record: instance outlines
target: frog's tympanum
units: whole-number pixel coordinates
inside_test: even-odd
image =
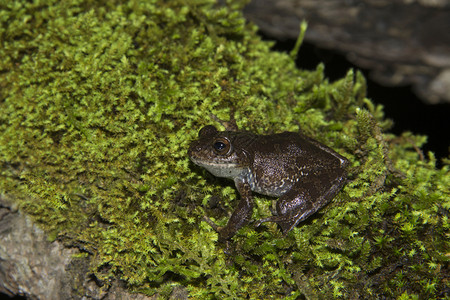
[[[200,129],[198,140],[191,143],[188,153],[191,160],[196,164],[205,168],[215,176],[228,178],[234,180],[236,187],[241,195],[241,199],[225,227],[215,227],[221,240],[226,240],[230,238],[243,226],[249,222],[253,206],[252,191],[258,193],[279,198],[276,204],[276,215],[257,221],[257,226],[264,222],[276,222],[285,234],[292,230],[297,224],[310,216],[330,201],[339,191],[344,184],[346,177],[345,168],[348,164],[348,160],[331,149],[312,139],[297,133],[289,132],[267,135],[258,135],[247,132],[231,131],[219,131],[212,125]]]

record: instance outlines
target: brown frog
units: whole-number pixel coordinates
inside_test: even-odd
[[[264,195],[279,197],[276,206],[276,215],[257,221],[256,226],[264,222],[275,222],[281,227],[284,236],[299,223],[307,218],[329,202],[340,190],[345,183],[348,160],[331,149],[320,143],[299,133],[289,132],[266,135],[259,135],[248,132],[230,131],[219,131],[213,126],[209,125],[204,127],[200,130],[198,140],[191,143],[188,153],[189,157],[195,164],[205,168],[215,176],[233,179],[240,194],[241,199],[225,227],[218,227],[213,222],[206,218],[209,222],[218,232],[221,240],[228,240],[243,226],[249,222],[253,207],[252,191]]]

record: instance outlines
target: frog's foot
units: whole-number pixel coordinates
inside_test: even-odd
[[[272,216],[267,218],[261,219],[259,220],[254,223],[255,227],[259,227],[262,223],[267,222],[274,222],[278,224],[280,226],[283,233],[283,236],[286,236],[299,222],[298,220],[292,219],[287,219],[286,216]]]
[[[223,231],[221,234],[221,231],[224,227],[217,226],[209,217],[205,216],[204,215],[203,220],[206,222],[219,234],[219,242],[225,242],[226,248],[225,246],[224,253],[228,255],[233,255],[235,252],[234,248],[232,247],[232,243],[228,240],[230,239],[225,239],[223,236]]]
[[[226,225],[228,226],[223,227],[219,226],[206,216],[204,216],[203,219],[206,222],[219,234],[219,242],[227,242],[230,238],[234,236],[236,232],[236,229],[232,226]]]
[[[209,217],[205,216],[204,215],[203,220],[211,226],[214,230],[220,234],[220,232],[222,228],[223,227],[220,227],[212,221]]]

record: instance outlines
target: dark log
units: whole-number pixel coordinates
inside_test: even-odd
[[[371,77],[379,83],[388,86],[412,85],[414,90],[420,98],[429,103],[450,102],[450,0],[366,0],[358,1],[336,0],[252,0],[247,6],[244,11],[247,18],[257,24],[265,34],[278,39],[297,39],[300,21],[306,20],[308,24],[305,40],[320,47],[337,50],[346,54],[348,60],[361,67],[371,69]]]

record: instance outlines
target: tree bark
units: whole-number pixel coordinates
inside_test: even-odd
[[[450,102],[450,0],[366,0],[358,1],[336,0],[252,0],[244,10],[246,17],[258,25],[263,32],[278,39],[297,39],[299,31],[299,25],[302,20],[307,20],[309,26],[304,39],[323,48],[334,49],[344,53],[350,61],[361,67],[370,69],[372,78],[381,84],[390,86],[411,85],[418,96],[428,103]]]

